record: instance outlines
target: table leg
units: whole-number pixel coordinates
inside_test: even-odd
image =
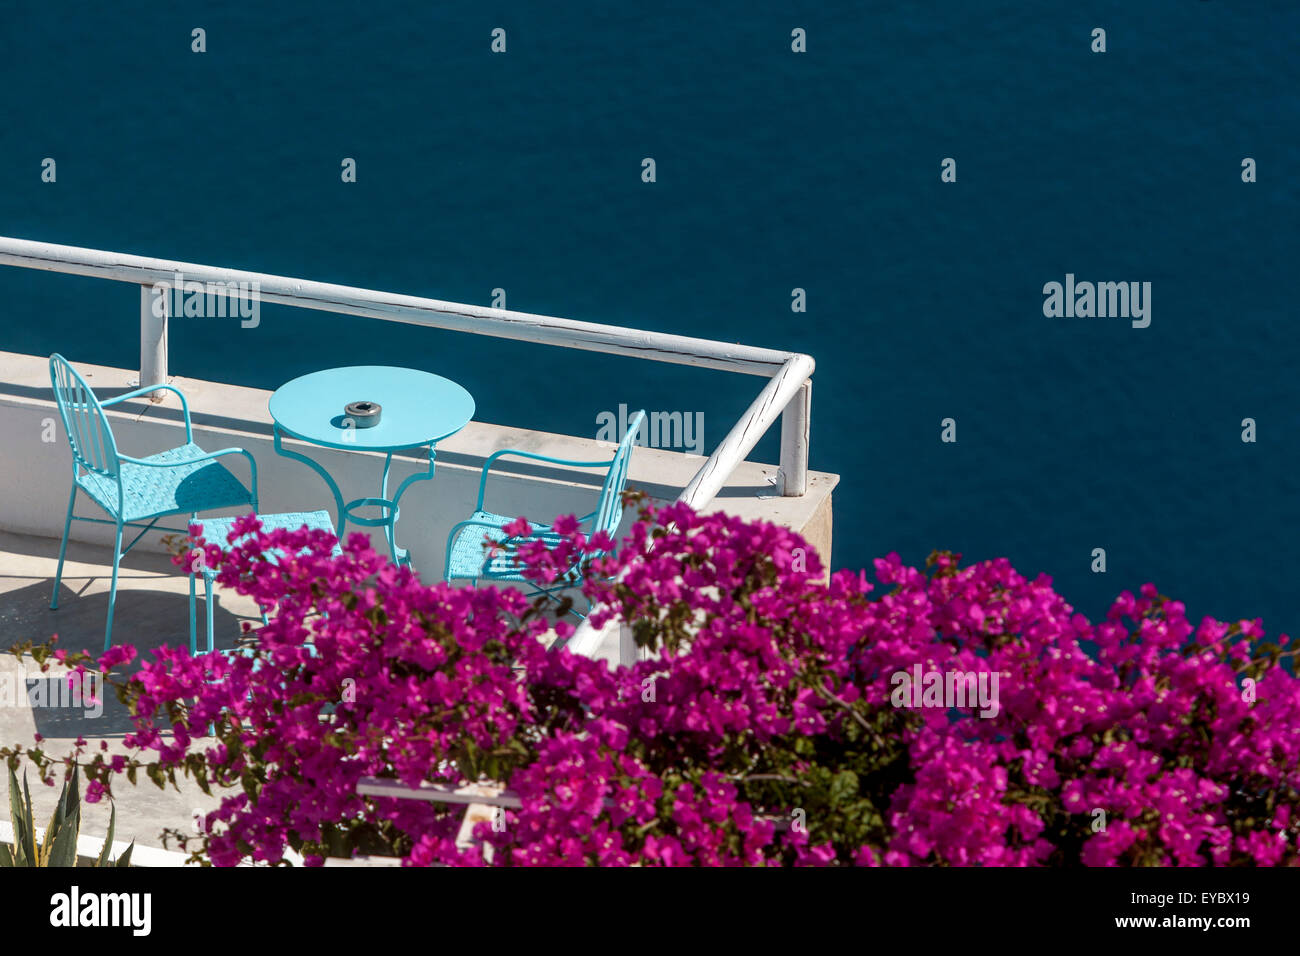
[[[380,496],[361,498],[346,503],[342,508],[353,523],[362,527],[383,528],[389,548],[390,558],[395,565],[410,565],[409,552],[397,546],[395,530],[397,521],[400,516],[400,500],[406,490],[413,482],[432,479],[434,473],[435,455],[430,447],[429,467],[424,473],[418,472],[405,479],[399,486],[393,498],[388,498],[388,480],[391,469],[392,453],[387,453],[380,484]],[[366,517],[355,513],[358,508],[381,508],[383,515],[377,518]]]
[[[410,564],[408,551],[397,546],[395,532],[401,498],[408,487],[416,481],[431,480],[434,476],[436,461],[435,449],[431,444],[428,449],[429,461],[427,471],[414,473],[402,481],[392,499],[388,499],[387,490],[393,456],[391,452],[386,454],[381,480],[379,498],[364,498],[345,503],[338,485],[329,473],[319,463],[307,456],[283,447],[282,434],[277,424],[274,428],[274,448],[278,455],[296,460],[310,467],[325,481],[335,500],[338,538],[342,541],[351,509],[362,507],[380,507],[388,512],[383,518],[375,519],[352,515],[352,523],[365,527],[383,527],[389,548],[390,557],[394,564]]]
[[[282,444],[282,433],[277,423],[273,428],[274,438],[274,450],[281,456],[299,461],[307,465],[323,478],[335,499],[337,522],[337,535],[340,541],[343,539],[347,516],[341,492],[337,484],[327,471],[316,461],[300,453],[284,448]]]
[[[429,464],[425,473],[417,472],[406,478],[399,486],[392,500],[393,506],[393,516],[387,530],[391,553],[394,563],[410,565],[409,552],[396,546],[396,523],[399,502],[406,489],[416,481],[430,480],[434,477],[436,461],[436,454],[434,446],[430,445],[428,451]],[[381,494],[386,495],[388,472],[388,466],[386,462],[383,480],[383,490]]]

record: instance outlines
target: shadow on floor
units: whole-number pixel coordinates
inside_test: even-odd
[[[125,706],[118,701],[115,692],[90,675],[69,687],[67,676],[44,675],[29,657],[20,662],[6,654],[0,677],[11,685],[0,688],[0,699],[9,704],[29,706],[38,733],[47,738],[113,738],[132,731],[132,725]],[[62,586],[58,610],[49,609],[51,581],[38,580],[0,595],[0,653],[29,640],[46,644],[57,634],[56,647],[70,652],[81,651],[97,656],[102,653],[108,596],[103,590],[79,596],[71,587]],[[114,676],[119,681],[139,668],[141,659],[153,659],[152,651],[163,646],[189,646],[188,593],[134,586],[118,590],[113,636],[114,645],[133,644],[139,657]],[[215,615],[216,647],[234,647],[243,618],[224,609],[218,597]],[[206,651],[202,591],[196,599],[198,652]],[[123,582],[130,581],[130,571],[124,571]]]
[[[58,646],[70,652],[78,650],[97,655],[104,651],[104,634],[109,598],[104,590],[79,595],[64,578],[57,611],[49,609],[52,581],[39,580],[0,595],[0,651],[28,640],[43,643],[58,634]],[[132,582],[129,570],[120,576],[112,638],[114,644],[133,644],[142,655],[159,646],[188,646],[190,640],[188,593],[143,587]],[[242,618],[225,609],[218,595],[214,615],[215,647],[234,647]],[[196,601],[198,652],[206,650],[204,597],[200,588]]]

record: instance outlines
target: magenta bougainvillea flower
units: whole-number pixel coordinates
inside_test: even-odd
[[[1120,595],[1103,622],[1077,614],[1044,576],[1028,580],[1003,559],[962,566],[958,555],[936,553],[925,568],[908,567],[894,553],[875,562],[875,586],[860,572],[825,575],[816,553],[788,529],[675,506],[645,509],[614,556],[591,561],[584,586],[598,624],[617,617],[651,655],[618,669],[563,649],[573,628],[511,589],[428,584],[389,563],[356,534],[334,558],[332,537],[316,530],[263,532],[253,516],[234,528],[250,537],[227,550],[195,537],[221,582],[272,609],[254,649],[192,657],[181,648],[160,648],[122,683],[137,726],[126,742],[135,756],[86,759],[98,789],[142,768],[157,784],[187,773],[224,798],[207,820],[197,857],[224,866],[248,859],[277,863],[291,847],[312,863],[356,852],[400,854],[408,865],[1276,865],[1297,863],[1296,804],[1300,797],[1300,684],[1291,672],[1287,637],[1265,643],[1259,621],[1189,623],[1184,606],[1147,587]],[[508,788],[522,803],[458,840],[464,807],[357,795],[361,777],[461,785],[492,780]],[[537,581],[553,583],[614,542],[582,535],[577,520],[558,520],[559,543],[526,542],[517,551]],[[104,670],[133,664],[134,650],[118,646],[98,661]],[[910,686],[926,674],[937,674],[934,701]]]

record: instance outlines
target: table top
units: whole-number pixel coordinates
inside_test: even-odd
[[[331,368],[295,378],[275,391],[269,402],[270,414],[279,427],[292,437],[330,448],[361,450],[394,450],[431,444],[459,431],[472,419],[476,407],[473,398],[461,385],[435,374],[408,368],[377,366]],[[382,408],[379,424],[369,428],[344,427],[346,404],[361,401],[377,402]]]

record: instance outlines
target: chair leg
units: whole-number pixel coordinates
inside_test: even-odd
[[[207,651],[211,653],[214,649],[214,592],[212,579],[206,574],[204,576],[205,588],[206,631],[207,639]]]
[[[258,477],[255,459],[250,458],[250,495],[252,512],[255,514],[260,514],[260,509],[258,489]]]
[[[212,586],[214,581],[207,575],[203,575],[203,605],[208,614],[208,653],[212,653],[212,650],[216,649],[216,628],[213,623],[217,612],[217,592]]]
[[[187,571],[189,578],[190,652],[192,657],[197,654],[197,639],[196,586],[196,575],[201,572],[195,570],[192,559],[188,564]],[[190,523],[197,521],[197,513],[192,513]]]
[[[75,500],[77,485],[74,479],[72,486],[62,539],[50,607],[52,611],[57,609],[61,576],[64,565],[67,545],[72,517],[75,506]]]
[[[121,550],[123,531],[123,524],[119,520],[116,527],[114,550],[114,559],[111,582],[105,638],[105,652],[111,648],[111,634],[115,605],[119,566],[122,555]]]
[[[195,573],[190,569],[189,576],[189,643],[191,656],[197,656],[197,639],[196,588]]]
[[[214,582],[212,577],[204,572],[206,625],[206,648],[208,653],[212,653],[214,649],[214,637],[213,628],[214,610],[213,606],[214,596]],[[207,733],[208,736],[215,736],[215,725],[209,721]]]

